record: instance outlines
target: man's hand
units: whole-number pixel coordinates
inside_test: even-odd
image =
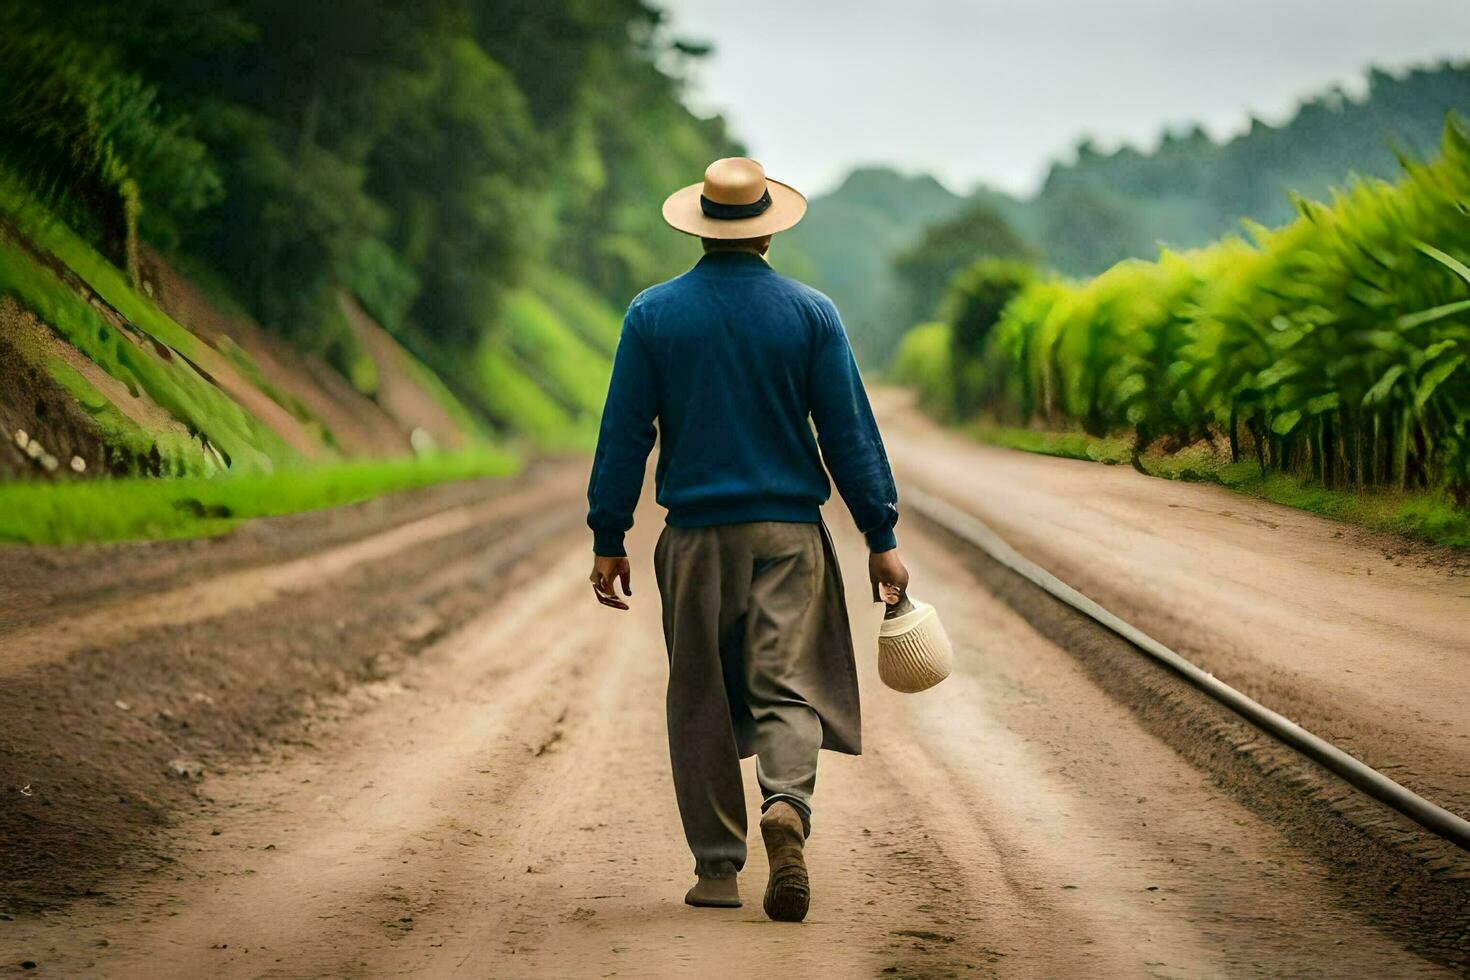
[[[869,573],[872,586],[874,602],[897,602],[899,597],[906,592],[909,582],[909,574],[901,560],[897,548],[879,553],[871,553],[869,557]]]
[[[630,578],[630,561],[625,557],[614,557],[596,556],[590,579],[597,599],[603,605],[622,610],[629,610],[629,605],[617,596],[615,590],[615,582],[620,581],[624,596],[631,597]]]

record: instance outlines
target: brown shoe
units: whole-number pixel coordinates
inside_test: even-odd
[[[685,896],[685,903],[691,906],[717,908],[738,908],[743,905],[739,895],[737,877],[731,876],[717,878],[700,876]]]
[[[770,864],[770,873],[764,897],[764,909],[769,918],[776,921],[799,922],[804,919],[809,907],[809,880],[803,854],[805,836],[802,818],[793,806],[783,801],[778,801],[769,807],[761,819],[761,831]]]

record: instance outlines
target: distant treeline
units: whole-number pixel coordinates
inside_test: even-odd
[[[721,119],[697,119],[681,103],[681,72],[704,49],[669,37],[659,10],[639,0],[368,0],[347,5],[308,0],[9,0],[0,41],[0,169],[30,188],[43,203],[136,277],[140,240],[213,272],[262,322],[327,355],[351,377],[353,334],[342,325],[336,293],[347,288],[385,325],[452,378],[460,357],[495,331],[503,299],[540,266],[561,267],[621,305],[634,291],[687,263],[687,244],[662,230],[657,204],[662,195],[732,148]]]
[[[1242,217],[1272,227],[1293,219],[1291,194],[1320,200],[1351,175],[1386,178],[1399,174],[1401,157],[1423,160],[1436,153],[1447,112],[1470,113],[1470,65],[1466,63],[1414,69],[1398,76],[1376,68],[1368,73],[1366,94],[1355,99],[1336,89],[1302,102],[1291,118],[1276,128],[1253,116],[1247,132],[1218,144],[1199,128],[1166,133],[1157,149],[1147,154],[1129,146],[1104,154],[1089,140],[1078,145],[1075,162],[1055,164],[1036,198],[1017,211],[996,206],[1039,246],[1050,266],[1068,274],[1095,274],[1124,258],[1153,257],[1161,242],[1175,248],[1199,246],[1239,226]]]
[[[1125,260],[1090,281],[1074,282],[1035,272],[1027,265],[983,258],[955,279],[942,322],[914,329],[902,345],[896,371],[919,388],[931,409],[953,418],[1131,438],[1135,465],[1150,448],[1170,452],[1202,442],[1219,442],[1236,462],[1247,460],[1325,488],[1448,489],[1460,508],[1470,507],[1470,134],[1453,119],[1444,130],[1441,156],[1427,163],[1410,162],[1399,182],[1356,180],[1323,205],[1298,199],[1299,218],[1279,230],[1255,229],[1250,242],[1232,236],[1200,251],[1167,252],[1156,262]]]
[[[1074,161],[1054,165],[1038,194],[1022,200],[983,187],[967,197],[955,196],[932,179],[870,169],[856,172],[840,190],[817,199],[793,240],[800,248],[805,272],[838,302],[867,366],[882,367],[908,325],[934,317],[950,277],[979,255],[1021,259],[1071,275],[1095,275],[1126,258],[1155,258],[1161,245],[1176,248],[1198,247],[1238,227],[1243,219],[1275,227],[1293,218],[1292,194],[1321,199],[1352,176],[1392,178],[1401,172],[1400,156],[1422,160],[1436,153],[1447,113],[1470,115],[1470,64],[1446,64],[1394,74],[1373,69],[1363,95],[1355,99],[1335,90],[1304,101],[1289,120],[1276,127],[1254,119],[1246,133],[1219,143],[1197,126],[1167,133],[1155,150],[1146,153],[1129,146],[1105,153],[1088,140],[1077,146]]]

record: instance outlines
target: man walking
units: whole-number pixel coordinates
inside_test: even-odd
[[[746,819],[739,759],[753,755],[763,799],[761,830],[771,867],[763,908],[773,920],[801,921],[810,901],[803,847],[810,830],[818,750],[860,753],[859,701],[852,644],[836,558],[819,511],[831,492],[823,460],[868,544],[874,601],[880,584],[902,591],[909,579],[895,547],[896,491],[883,446],[837,311],[825,296],[774,271],[765,259],[772,235],[796,225],[807,209],[802,194],[774,180],[753,160],[732,157],[710,164],[703,181],[673,193],[662,207],[668,225],[704,240],[705,256],[688,273],[644,291],[630,304],[618,346],[588,490],[596,559],[591,578],[599,602],[626,610],[614,583],[632,595],[623,535],[631,526],[656,428],[661,443],[656,472],[657,500],[669,513],[654,554],[670,668],[667,713],[675,793],[698,879],[685,898],[695,906],[739,907],[736,876],[746,859]]]

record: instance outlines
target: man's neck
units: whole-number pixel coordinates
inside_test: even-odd
[[[724,248],[705,249],[704,255],[709,256],[736,255],[746,255],[755,257],[769,264],[767,250],[744,247],[730,247]]]
[[[736,247],[735,246],[714,248],[705,250],[705,254],[749,254],[764,258],[765,256],[765,250],[748,247]]]

